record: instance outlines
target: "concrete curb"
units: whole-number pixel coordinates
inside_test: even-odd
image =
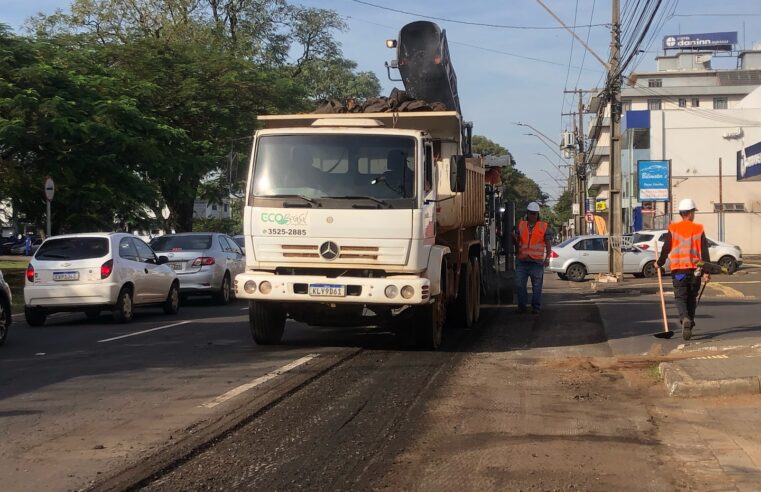
[[[758,376],[740,378],[716,380],[695,380],[684,370],[675,363],[671,362],[664,362],[659,365],[659,371],[670,397],[687,397],[685,398],[712,396],[723,396],[747,394],[761,394],[761,381]]]

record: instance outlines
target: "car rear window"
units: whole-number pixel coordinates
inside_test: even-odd
[[[572,242],[576,240],[576,237],[572,237],[563,241],[556,246],[560,248],[561,248],[566,246]]]
[[[188,235],[186,236],[163,236],[155,239],[151,242],[151,246],[154,251],[164,252],[171,251],[198,251],[210,249],[212,242],[212,235]]]
[[[95,237],[73,237],[69,238],[56,238],[46,241],[37,251],[34,257],[38,260],[81,260],[86,259],[99,258],[107,255],[109,251],[109,241],[107,238]]]
[[[245,247],[245,241],[244,237],[240,236],[237,236],[232,238],[235,243],[242,248]]]

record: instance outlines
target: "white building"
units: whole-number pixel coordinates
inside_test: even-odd
[[[655,205],[659,219],[641,218],[642,203],[638,202],[637,160],[671,160],[670,204],[689,196],[695,200],[699,209],[697,220],[705,225],[709,237],[740,245],[745,253],[761,253],[761,51],[746,51],[737,56],[738,68],[731,70],[711,69],[712,53],[682,52],[675,55],[658,57],[656,72],[633,74],[629,79],[629,86],[623,89],[622,154],[624,233],[644,227],[661,227],[678,217],[668,204],[660,203]],[[587,187],[601,199],[608,199],[610,134],[609,120],[595,127],[594,120],[590,132],[594,149],[588,160],[593,170]],[[724,218],[723,228],[719,222],[722,209]]]
[[[224,199],[220,202],[213,202],[197,199],[194,201],[193,218],[202,218],[206,219],[210,218],[221,219],[230,219],[232,215],[230,200],[228,199]]]

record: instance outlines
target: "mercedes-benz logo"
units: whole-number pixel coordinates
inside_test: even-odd
[[[335,243],[331,241],[326,241],[319,247],[319,252],[322,257],[327,260],[333,260],[337,258],[339,254],[340,250],[339,246]]]

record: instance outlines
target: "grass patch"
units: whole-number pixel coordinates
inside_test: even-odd
[[[26,261],[0,261],[0,270],[19,269],[26,269],[28,262]]]
[[[646,375],[651,379],[657,382],[661,380],[661,375],[659,369],[659,364],[655,364],[650,366],[646,369]]]

